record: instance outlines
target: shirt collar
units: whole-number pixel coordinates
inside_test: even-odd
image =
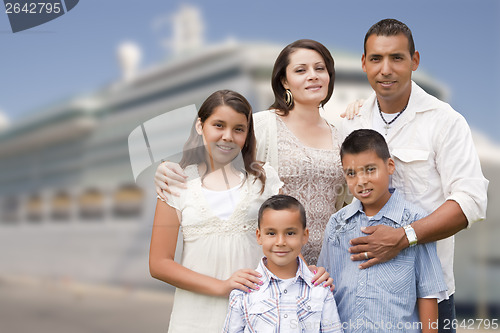
[[[383,217],[390,219],[397,224],[400,225],[401,223],[404,211],[404,199],[400,192],[394,189],[389,189],[392,194],[388,201],[384,206],[373,218],[375,220],[379,220]]]
[[[255,270],[263,275],[261,279],[263,283],[261,287],[263,291],[267,288],[272,280],[280,281],[282,280],[266,268],[267,259],[265,256],[260,260],[258,268]],[[294,283],[300,278],[307,284],[311,287],[313,287],[312,282],[313,274],[306,265],[304,261],[300,257],[296,257],[299,264],[297,272],[294,279]]]
[[[389,189],[392,194],[388,201],[384,206],[373,218],[373,220],[379,220],[383,217],[390,219],[400,226],[404,211],[404,199],[401,193],[393,188]],[[352,203],[344,208],[345,212],[345,219],[351,218],[358,213],[364,213],[362,204],[358,199]]]
[[[363,212],[363,209],[362,204],[359,200],[355,199],[351,204],[347,205],[344,209],[345,214],[344,216],[346,220],[352,217],[359,212]]]

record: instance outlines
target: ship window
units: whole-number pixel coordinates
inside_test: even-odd
[[[42,221],[43,215],[43,200],[41,196],[37,194],[30,196],[26,202],[26,215],[27,221],[37,223]]]
[[[19,198],[14,196],[4,198],[1,202],[1,214],[0,223],[5,224],[14,224],[19,222],[19,213],[20,203]]]
[[[62,191],[55,194],[52,199],[51,204],[51,216],[54,221],[68,222],[71,217],[71,212],[72,200],[70,195],[66,191]]]
[[[82,219],[87,220],[92,220],[101,219],[104,215],[104,196],[99,190],[95,189],[89,189],[82,194],[79,198],[79,214]]]
[[[142,210],[144,198],[144,194],[142,189],[135,185],[126,185],[117,190],[114,195],[113,200],[114,204],[113,211],[114,215],[118,217],[123,217],[127,218],[140,216]]]

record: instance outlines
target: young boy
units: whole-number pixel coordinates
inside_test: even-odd
[[[428,243],[416,246],[412,244],[391,260],[365,269],[360,269],[356,261],[352,261],[348,252],[349,240],[363,235],[361,229],[364,227],[383,224],[396,228],[404,227],[427,215],[423,210],[404,200],[402,194],[393,189],[389,189],[390,177],[396,168],[394,162],[390,157],[388,147],[382,135],[372,130],[363,129],[352,132],[344,141],[340,151],[343,169],[349,190],[357,200],[332,215],[325,231],[324,241],[318,264],[325,267],[334,279],[335,287],[334,297],[338,305],[340,318],[345,332],[437,332],[437,298],[446,298],[446,288],[439,260],[437,256],[435,243]],[[366,251],[364,255],[367,260],[372,256]]]
[[[229,308],[223,331],[229,333],[244,332],[342,332],[335,301],[329,288],[314,287],[312,283],[312,274],[303,260],[299,257],[303,245],[307,244],[309,233],[306,224],[306,217],[304,208],[301,203],[291,196],[283,195],[275,195],[266,200],[262,205],[258,214],[257,242],[262,246],[264,255],[257,270],[261,275],[263,283],[259,290],[248,293],[235,289],[230,295]]]

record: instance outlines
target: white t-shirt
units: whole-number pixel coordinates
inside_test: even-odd
[[[241,195],[241,184],[234,187],[227,190],[219,191],[212,190],[202,187],[202,192],[211,209],[214,214],[222,220],[228,220],[233,213],[237,203],[240,201]]]

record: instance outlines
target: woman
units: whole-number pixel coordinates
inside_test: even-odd
[[[309,241],[302,251],[305,261],[310,265],[316,265],[323,239],[324,229],[331,215],[343,206],[346,199],[347,192],[339,158],[340,137],[336,128],[321,117],[319,110],[330,98],[333,92],[335,74],[333,58],[327,48],[320,43],[312,40],[303,39],[291,43],[282,50],[274,65],[272,76],[272,87],[275,98],[270,110],[254,114],[255,133],[257,141],[257,160],[268,163],[277,170],[280,178],[284,182],[283,193],[295,197],[305,206],[310,235]],[[158,168],[155,177],[156,191],[163,197],[162,190],[170,192],[167,183],[172,186],[178,182],[183,182],[185,178],[181,169],[172,163],[162,163]]]

